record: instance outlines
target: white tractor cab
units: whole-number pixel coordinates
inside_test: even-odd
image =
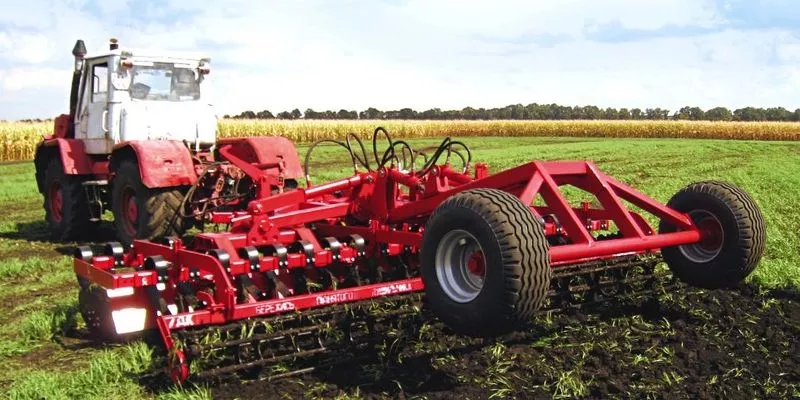
[[[78,41],[73,52],[75,59],[75,72],[80,74],[74,117],[74,138],[83,140],[87,154],[110,154],[116,144],[133,140],[180,140],[198,149],[215,144],[217,121],[213,107],[204,97],[202,87],[209,70],[210,58],[193,59],[137,54],[120,50],[116,40],[112,38],[109,53],[85,58],[86,51],[82,41]]]
[[[37,185],[43,196],[47,220],[54,239],[65,240],[77,237],[101,219],[106,210],[112,211],[119,240],[128,245],[135,238],[146,238],[179,232],[180,227],[167,220],[180,206],[187,188],[199,180],[195,165],[215,159],[217,117],[205,94],[210,59],[163,56],[121,50],[116,39],[110,39],[109,53],[87,57],[84,42],[78,39],[73,49],[74,67],[70,96],[70,113],[57,116],[53,135],[46,137],[37,147],[35,160]]]

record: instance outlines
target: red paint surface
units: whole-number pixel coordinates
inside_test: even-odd
[[[315,187],[301,188],[275,195],[265,194],[250,202],[247,211],[211,213],[210,219],[232,223],[228,232],[198,234],[186,248],[177,240],[173,247],[137,240],[125,259],[125,266],[140,266],[147,257],[159,256],[169,262],[167,284],[161,294],[169,302],[177,293],[170,283],[186,281],[191,273],[216,289],[212,292],[198,290],[198,297],[207,303],[203,309],[190,313],[162,316],[156,324],[168,349],[172,348],[171,330],[211,324],[220,324],[247,318],[421,290],[425,288],[420,278],[404,279],[386,283],[264,300],[236,301],[236,282],[245,274],[260,288],[266,287],[268,274],[275,273],[288,286],[292,284],[288,269],[303,269],[312,280],[319,270],[335,263],[348,267],[365,259],[379,259],[388,256],[417,253],[425,232],[408,229],[410,225],[424,227],[426,219],[446,199],[462,191],[474,188],[495,188],[525,199],[535,220],[546,216],[542,228],[547,235],[564,235],[572,243],[550,246],[551,268],[558,268],[592,259],[608,259],[631,253],[656,252],[665,247],[700,242],[704,235],[688,217],[605,175],[591,163],[579,161],[559,162],[533,162],[476,180],[445,165],[432,170],[432,174],[423,177],[407,176],[398,171],[372,171]],[[158,177],[157,182],[192,178],[196,180],[187,150],[182,145],[169,142],[146,142],[132,145],[150,177]],[[125,273],[112,272],[109,257],[95,257],[91,264],[75,259],[75,273],[108,288],[128,286],[138,288],[155,284],[156,272],[143,270]],[[246,141],[225,145],[241,164],[242,160],[269,161],[270,154],[264,146],[272,141]],[[678,232],[657,235],[639,215],[625,208],[621,198],[677,226]],[[564,185],[574,185],[594,195],[603,207],[592,209],[586,202],[580,207],[571,206],[560,189]],[[621,229],[622,237],[597,242],[590,231],[606,228],[610,220]],[[481,274],[490,268],[479,254],[470,260],[472,273]],[[258,247],[264,252],[252,260],[242,255],[245,246]],[[180,362],[172,366],[174,380],[185,379],[187,372]],[[329,235],[340,242],[335,251],[320,246]],[[206,252],[215,249],[223,250],[231,257],[227,263]],[[186,168],[193,173],[171,174],[165,164]],[[353,234],[365,239],[364,247],[350,245]],[[547,205],[534,207],[529,202],[540,195]],[[346,217],[362,217],[361,225],[348,223]],[[408,193],[400,193],[399,186],[412,185]],[[483,176],[483,168],[476,168],[476,176]],[[288,251],[284,254],[276,250],[283,245]],[[260,153],[244,154],[257,148]]]
[[[284,162],[284,177],[288,179],[302,178],[303,172],[294,143],[288,139],[283,137],[249,137],[247,138],[239,138],[223,139],[218,141],[218,146],[230,145],[229,150],[231,154],[253,165],[269,174],[276,176],[278,175],[278,169],[276,164],[280,162]]]
[[[76,139],[53,138],[44,140],[39,146],[43,148],[57,148],[60,156],[65,174],[74,175],[92,174],[94,161],[86,153],[83,141]]]
[[[183,143],[176,141],[153,141],[133,141],[125,142],[115,147],[115,151],[127,147],[131,148],[136,155],[138,161],[142,182],[147,188],[171,187],[195,184],[197,176],[189,149]]]

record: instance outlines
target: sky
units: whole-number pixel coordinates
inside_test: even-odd
[[[207,92],[219,115],[251,110],[362,110],[372,106],[381,109],[491,107],[533,103],[638,108],[662,107],[674,111],[687,104],[708,109],[721,105],[733,109],[746,106],[800,108],[800,9],[793,0],[489,0],[302,0],[262,1],[228,0],[29,0],[5,3],[0,18],[0,119],[49,118],[68,111],[69,86],[73,62],[71,51],[76,39],[84,39],[90,55],[106,51],[109,37],[118,38],[121,47],[197,54],[212,58]]]

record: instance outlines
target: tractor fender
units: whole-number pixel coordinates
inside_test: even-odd
[[[144,140],[146,141],[129,141],[121,143],[114,148],[111,155],[110,168],[113,172],[121,162],[127,159],[133,159],[137,161],[142,182],[147,188],[155,188],[193,185],[197,180],[197,175],[190,151],[182,142],[178,141]]]
[[[36,172],[37,187],[41,193],[41,187],[44,177],[44,172],[52,159],[56,157],[60,159],[64,173],[68,175],[87,175],[92,174],[92,163],[89,156],[87,155],[83,141],[75,139],[55,138],[47,138],[40,142],[36,148],[34,161]]]
[[[230,138],[218,140],[218,147],[229,145],[231,154],[247,162],[254,164],[268,164],[283,161],[285,164],[284,177],[287,179],[295,179],[303,177],[303,172],[296,148],[292,141],[284,137],[274,136],[261,137]],[[265,171],[273,171],[276,176],[278,175],[278,168],[269,168]]]

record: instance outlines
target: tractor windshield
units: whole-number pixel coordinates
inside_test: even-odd
[[[130,91],[131,98],[141,100],[178,101],[194,101],[200,98],[199,78],[196,70],[184,67],[178,67],[169,63],[156,63],[152,65],[137,65],[133,67]]]

